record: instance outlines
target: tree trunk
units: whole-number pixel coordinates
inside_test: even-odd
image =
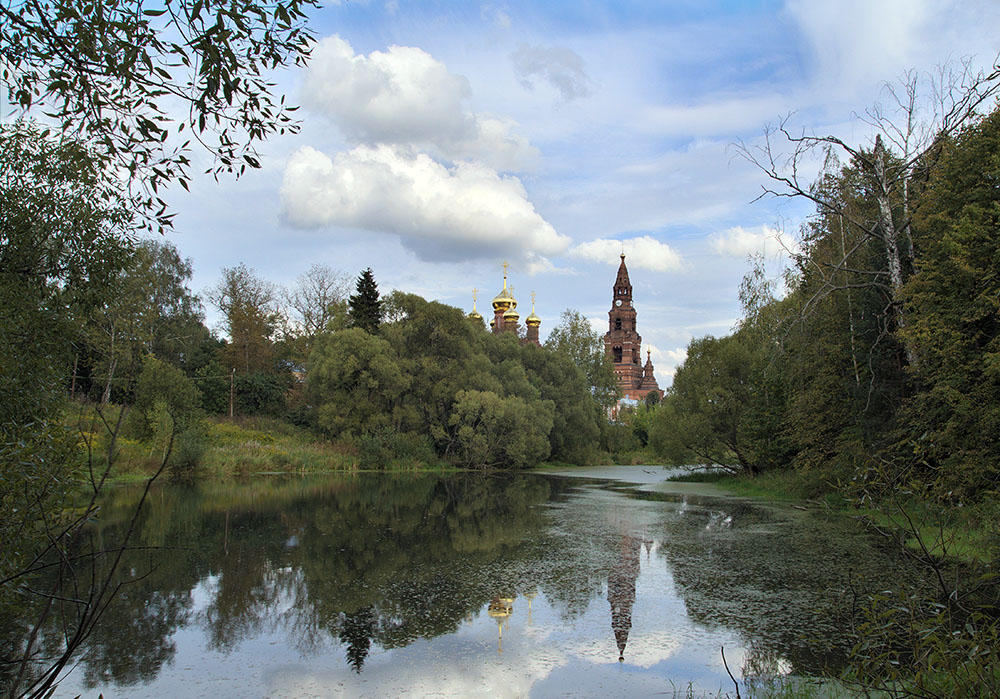
[[[886,250],[887,263],[892,293],[892,307],[897,327],[902,330],[906,327],[905,311],[900,297],[903,283],[902,263],[899,248],[899,236],[892,218],[892,210],[889,192],[889,180],[886,172],[885,151],[880,134],[876,138],[874,163],[876,182],[875,190],[878,206],[878,229]],[[914,367],[917,363],[917,356],[910,343],[904,340],[903,345],[908,364]]]

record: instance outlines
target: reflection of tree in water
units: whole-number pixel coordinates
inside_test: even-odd
[[[624,661],[624,653],[632,623],[631,616],[636,597],[636,582],[640,569],[639,555],[642,541],[627,533],[622,536],[619,546],[618,559],[608,575],[608,598],[611,609],[611,624],[619,651],[619,662]]]
[[[600,594],[606,579],[614,610],[613,588],[633,600],[636,569],[629,584],[627,563],[620,563],[615,580],[607,578],[617,556],[625,562],[632,543],[620,551],[617,538],[585,508],[561,506],[580,493],[575,482],[524,475],[359,475],[321,479],[256,479],[246,484],[212,483],[158,489],[141,514],[135,546],[161,546],[167,549],[128,551],[121,572],[126,579],[142,578],[109,609],[108,623],[98,627],[82,660],[89,681],[128,684],[151,680],[174,655],[172,635],[186,625],[201,625],[213,650],[232,653],[244,640],[263,633],[282,633],[301,653],[313,653],[330,644],[342,647],[350,667],[360,673],[375,647],[394,648],[452,632],[487,606],[500,589],[515,594],[539,588],[560,613],[580,614]],[[109,541],[127,524],[134,495],[123,487],[104,505],[99,531]],[[196,588],[212,595],[198,614],[191,613]],[[627,634],[631,601],[617,623]],[[621,505],[616,501],[607,503],[609,510]]]
[[[349,663],[354,669],[356,673],[360,673],[370,650],[371,642],[376,633],[377,620],[375,611],[373,606],[367,606],[351,614],[343,614],[340,626],[340,641],[347,646],[346,655]]]
[[[175,653],[172,635],[187,623],[203,625],[210,649],[231,653],[245,640],[264,632],[283,632],[305,653],[331,642],[343,645],[349,665],[360,673],[374,643],[389,649],[452,631],[490,600],[496,589],[523,589],[543,550],[531,545],[545,525],[544,510],[535,507],[548,500],[551,488],[547,479],[527,476],[406,476],[343,477],[323,480],[259,479],[246,484],[212,483],[158,488],[141,514],[133,551],[127,551],[120,572],[122,592],[92,636],[82,662],[88,687],[104,682],[125,685],[152,680]],[[135,496],[124,488],[112,493],[95,533],[110,542],[126,524]],[[202,612],[192,615],[193,589],[201,586],[212,595]],[[54,626],[46,631],[57,645],[60,631]]]
[[[849,577],[859,575],[875,584],[901,576],[913,577],[914,568],[873,541],[850,519],[816,514],[797,514],[744,502],[690,496],[677,503],[677,507],[663,509],[661,553],[669,563],[676,589],[691,619],[708,628],[722,627],[737,630],[748,650],[748,674],[760,668],[779,668],[801,675],[838,671],[843,667],[850,642],[843,629],[850,610]]]

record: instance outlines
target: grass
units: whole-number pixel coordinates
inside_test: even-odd
[[[738,496],[786,502],[814,501],[821,500],[824,504],[834,507],[842,507],[844,502],[842,497],[835,491],[834,487],[818,474],[809,472],[805,473],[791,470],[771,471],[755,476],[740,475],[717,469],[711,470],[697,470],[672,476],[667,480],[686,482],[712,483]]]
[[[1000,542],[1000,510],[995,503],[983,503],[975,506],[959,507],[938,505],[910,499],[888,504],[879,509],[863,508],[852,511],[883,531],[899,532],[907,549],[919,554],[927,554],[936,558],[957,560],[969,564],[989,564],[995,561],[997,549]]]
[[[935,504],[913,499],[886,504],[879,508],[857,508],[841,494],[830,481],[817,472],[787,470],[767,472],[754,477],[732,474],[719,470],[704,470],[678,474],[668,479],[674,481],[711,483],[737,496],[781,502],[818,504],[865,520],[877,528],[900,536],[909,550],[922,554],[925,546],[930,556],[972,564],[988,564],[994,561],[1000,540],[1000,506],[987,502],[972,506],[958,507]]]
[[[302,473],[328,471],[356,470],[358,466],[357,449],[352,445],[332,442],[305,429],[277,419],[262,417],[244,417],[232,419],[208,417],[201,420],[196,431],[199,444],[197,463],[191,475],[210,477],[227,477],[260,473]],[[70,403],[64,414],[64,424],[81,434],[80,447],[83,462],[90,460],[95,471],[101,471],[106,467],[110,428],[117,424],[121,407],[115,405],[101,406],[90,404]],[[119,432],[114,445],[114,466],[109,475],[115,481],[140,480],[154,474],[161,464],[168,443],[165,438],[142,441],[131,438],[124,427]],[[172,458],[179,453],[180,437],[174,440]]]
[[[275,419],[255,417],[230,420],[222,418],[210,418],[203,420],[206,448],[197,467],[199,475],[222,477],[230,475],[249,475],[254,473],[291,472],[301,473],[357,469],[358,463],[356,448],[327,441],[303,429]]]

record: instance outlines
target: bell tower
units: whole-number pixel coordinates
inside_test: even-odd
[[[641,338],[636,329],[636,312],[633,302],[632,289],[623,251],[612,294],[612,304],[609,314],[609,329],[604,338],[606,354],[612,361],[619,386],[624,397],[633,400],[640,400],[651,390],[659,391],[653,376],[653,368],[648,356],[645,368],[641,362]]]

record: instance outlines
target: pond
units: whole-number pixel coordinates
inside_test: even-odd
[[[352,474],[318,478],[264,477],[245,482],[155,486],[118,575],[123,587],[55,696],[156,697],[498,696],[503,697],[696,695],[735,691],[725,664],[740,682],[777,674],[807,676],[838,671],[845,661],[847,617],[856,589],[911,574],[898,556],[848,518],[725,496],[707,486],[664,482],[669,473],[659,467],[609,467],[531,474]],[[141,491],[125,487],[111,490],[92,533],[99,545],[116,540],[130,518]]]

